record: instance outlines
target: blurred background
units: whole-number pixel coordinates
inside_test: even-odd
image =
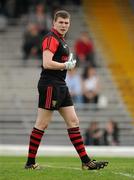
[[[10,144],[19,145],[27,145],[29,140],[29,135],[35,121],[37,113],[38,99],[37,84],[41,70],[40,66],[42,62],[41,43],[45,34],[51,29],[53,15],[56,10],[65,9],[71,14],[71,26],[69,32],[66,36],[66,40],[77,60],[77,67],[68,73],[66,80],[75,104],[76,111],[80,120],[80,125],[85,145],[94,145],[98,146],[102,145],[111,146],[134,146],[134,53],[134,0],[87,0],[57,0],[53,1],[47,0],[0,0],[0,145]],[[57,112],[54,112],[53,120],[46,132],[41,144],[50,145],[71,145],[67,136],[66,127],[64,121]]]

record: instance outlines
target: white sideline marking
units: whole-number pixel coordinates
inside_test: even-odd
[[[43,167],[45,168],[46,167],[60,169],[68,169],[73,170],[71,169],[76,170],[82,171],[82,169],[81,168],[73,167],[69,167],[61,166],[63,167],[58,166],[58,167],[50,165],[44,165]],[[118,172],[112,172],[113,174],[120,175],[131,178],[134,178],[134,175],[126,173]],[[91,172],[97,173],[98,171],[98,170],[94,170]],[[101,171],[99,171],[99,172],[100,172]]]
[[[73,167],[66,167],[60,166],[62,167],[58,166],[58,167],[50,165],[43,165],[44,168],[47,167],[59,169],[68,169],[73,170],[71,169],[76,170],[83,170],[81,168]]]
[[[125,176],[130,178],[134,178],[134,175],[128,173],[116,172],[111,172],[118,175],[120,175]]]
[[[75,170],[82,171],[82,169],[77,167],[69,167],[61,166],[57,166],[46,164],[44,165],[40,165],[44,168],[48,168],[46,167],[51,168],[62,169],[66,169]],[[119,175],[127,177],[132,178],[134,179],[134,175],[127,173],[120,172],[116,172],[112,171],[113,174]],[[101,171],[95,170],[91,171],[90,172],[96,173]],[[17,164],[14,162],[10,162],[10,165],[11,164]],[[22,162],[18,162],[18,164],[24,164]],[[9,163],[9,162],[5,162],[5,163]],[[54,164],[56,163],[52,163],[50,164]]]

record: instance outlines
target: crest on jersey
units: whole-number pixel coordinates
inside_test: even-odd
[[[52,100],[52,106],[55,107],[57,103],[57,101],[56,100]]]

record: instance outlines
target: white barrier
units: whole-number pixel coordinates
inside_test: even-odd
[[[116,146],[101,146],[97,147],[93,146],[87,146],[86,149],[88,153],[91,157],[94,156],[100,156],[121,157],[134,157],[134,147]],[[77,156],[77,154],[73,146],[40,146],[38,154],[40,156]],[[6,155],[4,156],[10,155],[14,156],[27,155],[28,147],[29,146],[21,145],[0,145],[0,155]]]

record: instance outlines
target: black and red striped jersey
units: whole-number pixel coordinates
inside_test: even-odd
[[[52,29],[44,38],[44,39],[42,43],[42,51],[47,50],[47,49],[51,51],[54,55],[52,60],[61,63],[66,62],[68,59],[69,53],[69,49],[67,44],[62,36],[54,29]],[[54,84],[65,84],[66,72],[68,71],[64,70],[56,70],[44,69],[42,65],[42,70],[39,82],[43,85]]]

